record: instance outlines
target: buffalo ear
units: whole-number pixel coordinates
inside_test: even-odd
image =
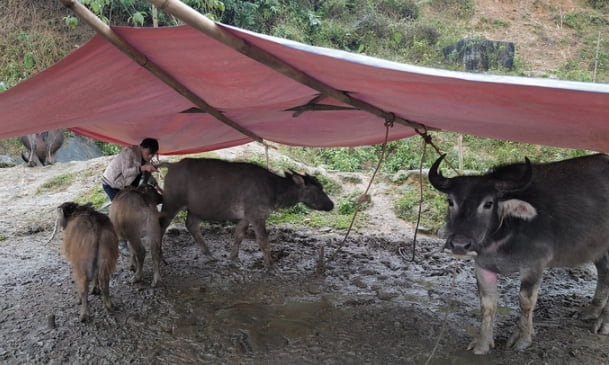
[[[68,219],[73,215],[76,208],[76,203],[70,202],[66,202],[62,204],[57,208],[57,220],[62,229],[65,229]]]
[[[304,177],[297,173],[295,173],[291,175],[291,177],[295,184],[300,187],[305,186],[305,182]]]
[[[57,208],[58,212],[58,213],[62,214],[65,218],[72,216],[77,207],[77,204],[73,202],[64,202]]]
[[[529,203],[525,201],[517,199],[508,199],[510,200],[503,201],[499,203],[499,215],[503,218],[510,216],[528,221],[534,219],[537,215],[537,210]]]

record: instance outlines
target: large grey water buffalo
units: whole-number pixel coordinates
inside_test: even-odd
[[[292,206],[300,202],[313,209],[327,211],[333,209],[333,203],[323,190],[322,186],[315,177],[294,173],[285,173],[285,177],[279,176],[255,164],[240,162],[232,162],[215,159],[200,159],[186,158],[176,163],[163,163],[158,167],[169,167],[164,184],[164,200],[161,216],[161,225],[163,233],[176,213],[183,208],[187,208],[186,226],[205,254],[210,254],[202,236],[199,225],[203,219],[215,221],[230,220],[238,221],[234,235],[234,244],[231,251],[231,259],[237,260],[240,245],[250,224],[253,226],[257,242],[264,255],[264,263],[267,268],[271,267],[270,249],[265,224],[268,217],[275,210]]]
[[[63,130],[59,129],[26,135],[21,137],[21,141],[26,149],[22,154],[23,159],[30,167],[41,166],[49,164],[54,164],[56,159],[55,155],[57,151],[62,145],[64,141],[64,137]]]
[[[516,329],[507,344],[521,351],[532,343],[534,332],[532,317],[544,269],[550,267],[573,266],[593,262],[598,272],[597,288],[591,303],[582,314],[583,319],[597,319],[592,330],[609,335],[609,307],[606,306],[609,292],[609,157],[603,153],[550,163],[532,165],[529,161],[497,167],[485,175],[446,178],[437,170],[444,156],[435,161],[429,172],[429,180],[435,188],[447,194],[448,207],[445,250],[458,255],[474,256],[482,319],[479,335],[468,346],[477,354],[487,353],[494,345],[493,324],[497,303],[497,274],[519,272],[521,277],[520,298],[521,315]]]

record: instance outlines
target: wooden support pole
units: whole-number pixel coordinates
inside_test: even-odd
[[[387,121],[391,121],[422,131],[430,129],[423,124],[403,119],[390,112],[385,111],[371,104],[352,97],[346,92],[334,88],[316,79],[278,58],[266,52],[223,30],[208,18],[178,0],[146,0],[158,8],[176,17],[194,28],[232,48],[248,57],[268,66],[274,70],[323,94],[334,98],[344,103],[382,118]]]
[[[263,138],[246,129],[227,117],[221,112],[210,105],[178,81],[171,75],[148,59],[147,57],[132,46],[112,30],[108,25],[104,23],[94,14],[83,5],[76,0],[61,0],[65,6],[69,8],[98,33],[141,66],[149,71],[162,81],[185,97],[202,110],[210,114],[223,123],[233,128],[251,139],[264,144]]]

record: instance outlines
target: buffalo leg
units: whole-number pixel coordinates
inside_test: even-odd
[[[268,236],[265,226],[265,220],[257,220],[252,223],[258,245],[263,253],[265,267],[269,270],[272,268],[272,264]]]
[[[200,247],[200,248],[205,255],[211,256],[211,253],[206,245],[202,234],[200,228],[200,224],[202,220],[189,211],[187,215],[186,222],[186,227]]]
[[[521,351],[529,347],[532,342],[532,338],[535,333],[533,325],[533,311],[535,307],[538,295],[538,290],[542,280],[542,269],[532,269],[521,271],[521,282],[519,298],[521,312],[517,328],[508,341],[509,346]]]
[[[109,290],[109,277],[104,275],[99,275],[97,278],[97,285],[100,290],[101,291],[104,305],[107,310],[112,310],[114,307],[111,300]]]
[[[93,280],[94,285],[92,289],[91,290],[91,294],[95,295],[99,295],[101,292],[100,288],[98,284],[98,280]],[[99,272],[98,268],[96,268],[94,274],[93,273],[93,278],[98,278]]]
[[[580,317],[585,320],[592,319],[597,319],[600,315],[607,302],[609,295],[609,253],[605,253],[601,258],[594,263],[597,270],[597,284],[594,296],[589,306],[585,308]]]
[[[161,213],[159,218],[159,222],[161,230],[161,237],[163,236],[167,228],[175,216],[184,206],[182,205],[177,205],[170,201],[163,202]]]
[[[160,271],[161,251],[161,238],[159,235],[157,239],[153,239],[150,245],[150,249],[152,258],[153,266],[153,276],[152,287],[156,287],[159,283],[161,279]]]
[[[496,273],[486,270],[476,266],[476,275],[481,307],[481,316],[482,314],[480,329],[478,336],[469,344],[468,349],[473,351],[476,354],[485,354],[489,352],[490,348],[494,348],[494,343],[493,326],[497,303],[498,294],[497,291],[497,280]]]
[[[130,251],[130,265],[133,265],[135,268],[135,273],[132,282],[136,283],[141,281],[143,274],[143,266],[146,252],[144,247],[139,236],[139,232],[134,232],[136,233],[130,235],[127,239],[128,244]]]
[[[609,253],[605,253],[595,264],[597,271],[597,285],[595,294],[589,307],[584,311],[583,316],[584,319],[590,319],[597,318],[593,327],[594,333],[600,333],[605,335],[609,335],[609,301],[607,300],[609,289]],[[599,306],[604,308],[601,312],[597,314],[598,309]]]
[[[240,220],[235,228],[234,235],[234,242],[231,251],[230,259],[237,262],[240,248],[240,245],[244,238],[246,233],[249,226],[249,221],[245,220]]]
[[[77,285],[78,293],[79,297],[80,311],[79,321],[84,322],[89,318],[88,303],[88,281],[85,273],[84,275],[75,276],[74,278]]]
[[[175,216],[184,206],[171,201],[164,201],[163,203],[161,212],[159,217],[160,233],[161,240],[159,248],[159,257],[162,261],[162,240],[166,230]]]

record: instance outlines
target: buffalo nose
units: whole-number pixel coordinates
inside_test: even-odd
[[[454,236],[448,238],[445,245],[444,250],[450,250],[453,254],[464,255],[471,251],[472,243],[471,239],[461,236]]]

